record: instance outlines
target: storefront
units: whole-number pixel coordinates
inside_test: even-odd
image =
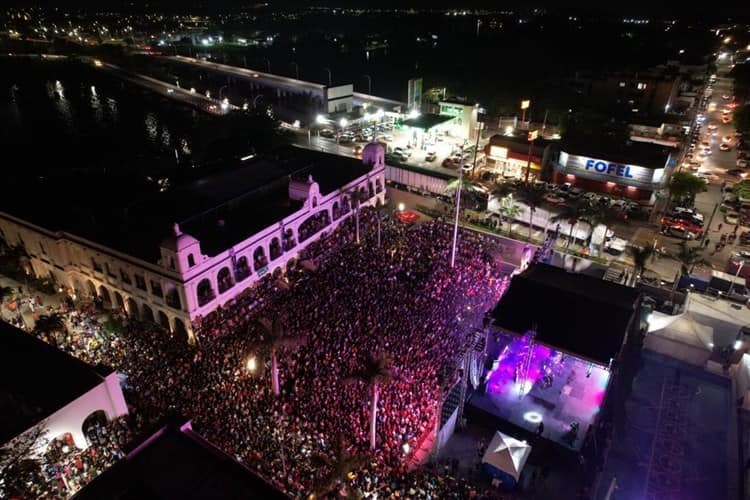
[[[525,179],[527,165],[530,165],[530,181],[540,177],[545,153],[551,141],[543,139],[537,139],[531,146],[527,139],[527,134],[513,136],[503,135],[497,135],[490,137],[488,144],[483,148],[487,159],[486,169],[499,178],[508,179]]]
[[[618,152],[608,156],[600,150],[597,156],[591,157],[576,153],[562,145],[562,149],[552,163],[552,181],[557,184],[569,183],[587,191],[601,193],[616,198],[628,198],[646,206],[655,202],[655,192],[664,188],[667,178],[666,170],[674,161],[668,150],[649,144],[643,144],[633,147],[632,156]],[[656,148],[650,152],[641,147]]]

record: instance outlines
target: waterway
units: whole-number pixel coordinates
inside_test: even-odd
[[[65,169],[102,172],[125,169],[143,171],[168,169],[193,163],[200,124],[206,118],[197,111],[133,87],[71,61],[45,61],[3,57],[0,61],[0,145],[2,152],[2,170],[6,175],[15,172],[47,172]]]

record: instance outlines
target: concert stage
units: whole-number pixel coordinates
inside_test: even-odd
[[[556,442],[574,450],[579,450],[589,427],[596,417],[606,392],[609,379],[608,368],[573,356],[532,341],[533,335],[522,336],[501,335],[497,340],[500,353],[483,381],[487,391],[479,391],[472,396],[470,404],[533,433],[538,432],[540,421],[544,426],[542,437]],[[577,433],[570,430],[574,422],[578,423]]]

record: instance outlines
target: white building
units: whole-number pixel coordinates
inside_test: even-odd
[[[50,227],[42,212],[30,221],[0,211],[0,235],[10,246],[22,246],[29,256],[28,272],[40,277],[51,276],[75,298],[100,298],[106,308],[123,308],[131,315],[158,323],[178,336],[194,340],[191,321],[208,313],[231,300],[266,274],[285,270],[288,261],[324,233],[329,233],[353,212],[352,194],[357,191],[367,194],[365,205],[385,202],[385,167],[383,146],[371,144],[366,147],[360,160],[290,146],[236,169],[211,176],[148,199],[136,200],[123,210],[123,220],[97,224],[84,234],[68,232],[64,217]]]
[[[106,368],[93,367],[0,320],[0,375],[5,380],[0,390],[0,447],[19,448],[19,442],[33,444],[28,450],[32,453],[42,453],[49,441],[69,434],[77,448],[84,449],[89,446],[85,433],[86,426],[95,421],[103,423],[127,414],[128,410],[116,373]]]

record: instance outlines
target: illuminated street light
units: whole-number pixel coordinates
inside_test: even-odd
[[[221,108],[226,111],[229,107],[229,103],[228,98],[224,98],[221,103]]]
[[[508,125],[507,127],[506,125],[504,132],[506,136],[511,136],[513,135],[514,127],[510,125]]]
[[[724,37],[723,43],[726,44],[730,43],[732,39],[730,38],[732,37],[726,37],[725,39]]]
[[[406,455],[408,455],[410,451],[410,446],[408,443],[404,443],[402,446],[403,453]]]
[[[409,119],[413,119],[418,117],[420,116],[420,112],[417,110],[411,110],[407,115]]]
[[[348,124],[348,120],[345,118],[341,118],[339,125],[343,128],[345,128]]]
[[[398,211],[403,212],[405,210],[405,206],[403,202],[398,204]]]
[[[247,363],[246,367],[249,372],[255,372],[255,371],[257,367],[257,362],[255,357],[251,356],[247,361]]]
[[[316,123],[321,124],[325,124],[327,120],[326,119],[322,114],[318,114],[316,117]]]

